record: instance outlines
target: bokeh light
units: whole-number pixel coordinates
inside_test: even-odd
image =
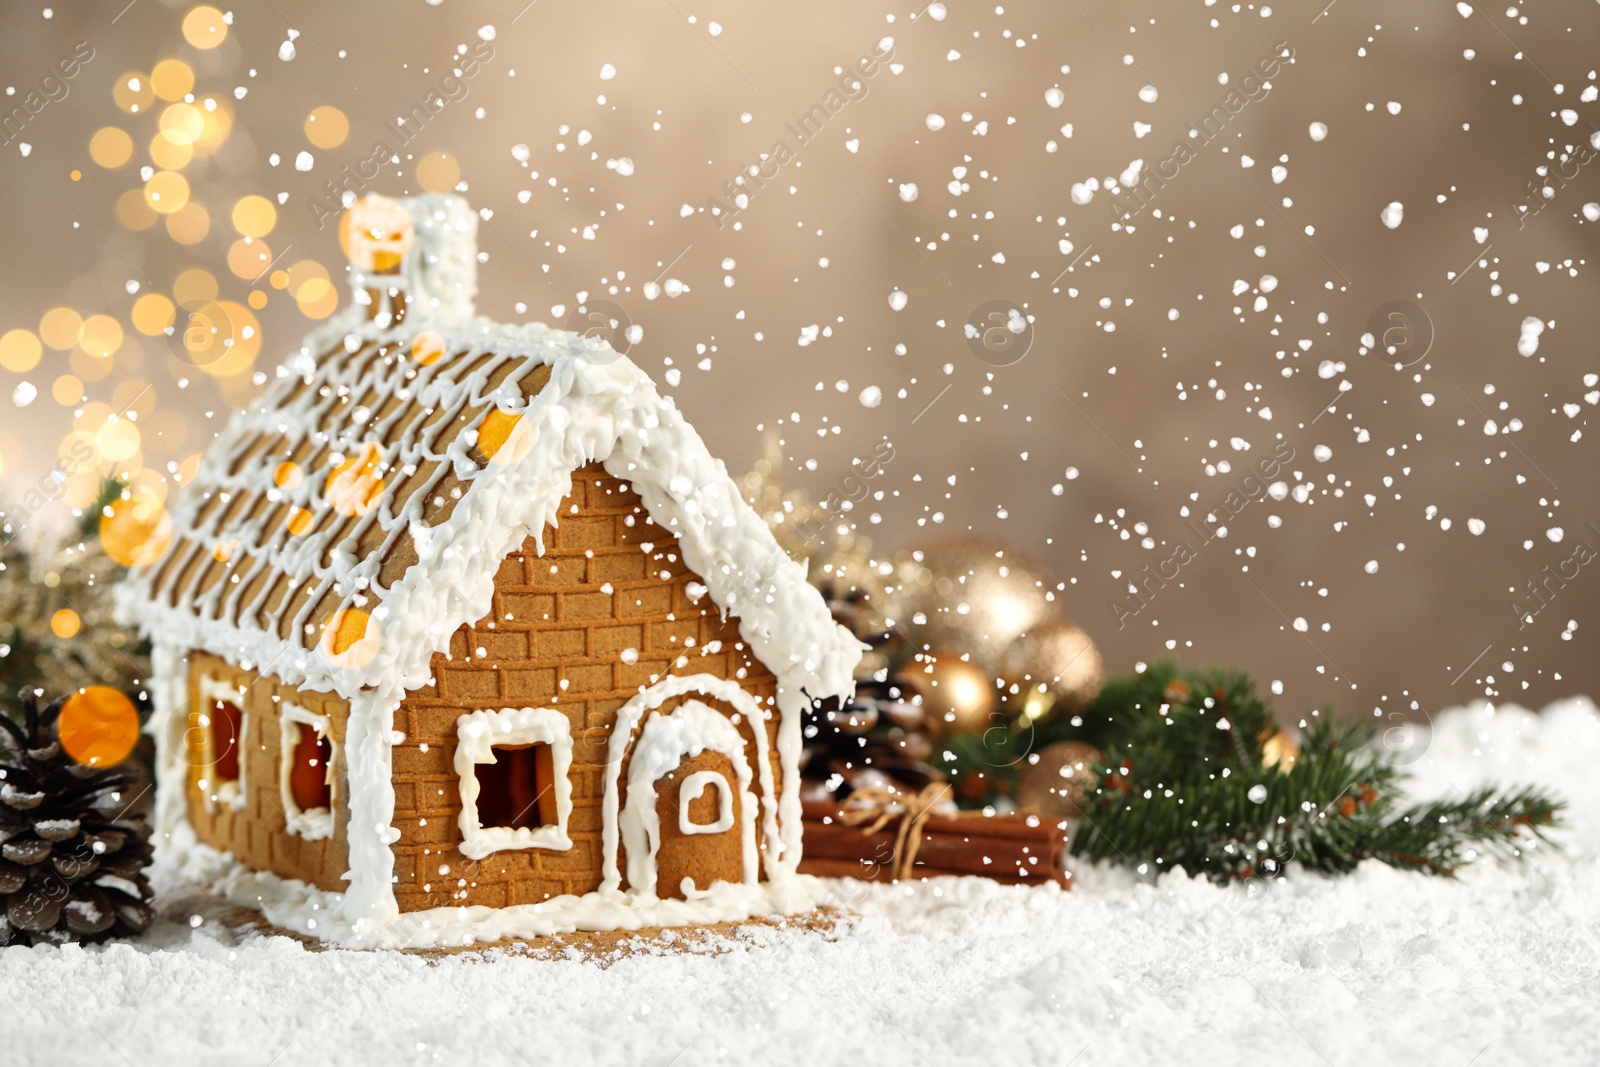
[[[63,639],[75,637],[81,628],[81,620],[78,614],[72,609],[60,609],[52,615],[50,624],[53,635]]]
[[[159,169],[176,170],[185,167],[192,161],[194,150],[190,141],[176,141],[164,131],[152,138],[149,150],[150,159]]]
[[[340,109],[330,106],[323,106],[314,109],[306,119],[304,127],[306,137],[314,146],[322,148],[334,148],[344,143],[349,134],[349,121]]]
[[[0,365],[7,370],[20,373],[33,369],[39,363],[42,353],[42,347],[39,340],[32,332],[25,329],[13,329],[0,336]]]
[[[146,293],[138,298],[134,303],[131,314],[131,320],[134,326],[139,332],[148,336],[160,336],[174,321],[174,305],[170,299],[160,293]]]
[[[183,306],[215,300],[219,291],[218,284],[214,276],[207,270],[198,267],[187,269],[180,273],[175,280],[173,288],[173,298],[176,303]]]
[[[55,349],[63,351],[69,350],[77,345],[82,334],[83,320],[75,310],[61,305],[45,312],[40,321],[39,333],[44,343]]]
[[[191,201],[175,212],[167,216],[165,222],[168,233],[178,243],[186,245],[195,245],[204,240],[210,232],[211,222],[209,214],[201,204]]]
[[[276,224],[277,214],[276,209],[272,202],[265,197],[257,195],[248,195],[238,200],[233,207],[231,217],[234,228],[241,236],[260,238],[270,233]]]
[[[162,214],[170,214],[179,210],[189,201],[189,185],[183,175],[172,171],[157,171],[145,185],[145,197],[153,210]]]
[[[138,114],[148,109],[155,99],[148,76],[136,71],[128,71],[118,78],[113,87],[113,97],[118,107],[132,114]]]
[[[182,30],[185,40],[193,47],[204,50],[214,49],[223,43],[228,34],[229,27],[222,13],[214,7],[207,5],[199,5],[189,11],[183,19]]]
[[[238,278],[253,281],[265,271],[271,262],[272,254],[270,247],[262,240],[250,237],[243,237],[233,243],[230,247],[227,258],[229,268]]]
[[[51,391],[52,398],[55,402],[64,407],[76,406],[83,396],[83,385],[80,379],[71,374],[65,374],[56,378],[52,384]]]
[[[105,550],[116,562],[129,567],[147,566],[160,558],[171,543],[173,527],[172,519],[163,502],[147,492],[129,492],[109,505],[100,517],[99,536]]]
[[[155,224],[159,217],[147,200],[142,189],[129,189],[118,198],[115,208],[115,213],[119,223],[129,230],[140,231],[148,229]]]
[[[172,101],[181,100],[192,91],[194,84],[194,72],[185,61],[174,58],[168,58],[156,64],[150,75],[150,85],[155,94],[165,100]]]
[[[453,156],[446,152],[436,151],[423,156],[418,162],[416,168],[416,177],[419,185],[427,191],[443,193],[452,191],[461,178],[460,165]]]
[[[79,343],[89,354],[99,357],[107,357],[113,354],[121,347],[123,339],[123,331],[119,322],[110,316],[96,313],[82,323]]]
[[[128,163],[133,154],[133,141],[131,136],[121,128],[107,126],[100,129],[92,136],[89,145],[90,156],[98,166],[108,169],[120,168]]]

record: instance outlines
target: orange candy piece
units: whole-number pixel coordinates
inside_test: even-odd
[[[57,726],[58,737],[67,754],[81,764],[99,767],[113,766],[127,758],[137,743],[140,723],[137,710],[131,700],[122,692],[106,686],[91,686],[68,698],[61,711]]]

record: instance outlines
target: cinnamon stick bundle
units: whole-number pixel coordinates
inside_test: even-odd
[[[1066,834],[1062,822],[1022,813],[988,816],[974,812],[951,817],[931,816],[921,824],[920,841],[911,868],[912,876],[975,875],[1010,884],[1038,884],[1049,880],[1068,888],[1070,879],[1063,869]],[[829,802],[806,801],[803,805],[803,856],[799,871],[826,877],[850,877],[868,881],[893,880],[897,865],[895,844],[903,814],[897,814],[871,832],[842,822],[840,806]]]

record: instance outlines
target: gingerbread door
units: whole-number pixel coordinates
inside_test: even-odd
[[[709,749],[685,759],[656,783],[656,808],[660,831],[657,859],[657,896],[685,898],[685,889],[706,890],[715,881],[737,883],[745,880],[743,837],[743,802],[734,765],[729,756]]]

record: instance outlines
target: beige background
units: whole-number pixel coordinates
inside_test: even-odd
[[[8,249],[0,329],[31,328],[56,303],[128,318],[130,277],[160,291],[183,268],[205,264],[238,301],[251,287],[226,271],[228,205],[245,193],[288,194],[270,243],[336,267],[338,247],[308,207],[323,181],[385,139],[406,158],[373,185],[386,194],[413,191],[415,158],[443,150],[459,161],[468,197],[494,215],[482,232],[482,312],[500,319],[544,318],[608,287],[645,336],[631,355],[661,380],[669,361],[683,376],[669,391],[735,472],[758,456],[763,428],[783,430],[794,483],[824,495],[886,435],[896,449],[862,525],[884,551],[972,531],[1011,540],[1070,586],[1068,603],[1119,671],[1175,647],[1187,661],[1232,663],[1284,684],[1279,709],[1291,717],[1330,698],[1353,712],[1431,713],[1482,694],[1532,704],[1600,687],[1591,641],[1600,579],[1586,567],[1520,632],[1510,595],[1585,543],[1600,547],[1585,374],[1596,372],[1595,227],[1581,215],[1600,185],[1586,166],[1521,230],[1510,203],[1556,151],[1588,141],[1600,109],[1580,96],[1593,81],[1600,12],[1591,5],[1542,6],[1521,16],[1359,0],[1239,8],[1193,2],[950,4],[945,19],[879,3],[533,3],[239,3],[228,41],[204,54],[183,44],[180,5],[116,4],[8,5],[0,16],[0,80],[23,93],[80,40],[96,49],[63,100],[49,104],[0,155],[0,224]],[[119,228],[111,206],[139,178],[90,163],[87,138],[108,123],[144,130],[112,102],[112,81],[173,54],[194,64],[204,93],[249,87],[224,150],[184,172],[219,224],[199,246]],[[130,337],[112,374],[88,388],[101,401],[132,376],[151,382],[144,464],[159,469],[200,449],[243,383],[222,390],[146,338]],[[1188,128],[1282,40],[1295,59],[1161,190],[1130,232],[1112,231],[1105,190],[1076,205],[1071,186],[1165,158]],[[49,470],[72,415],[48,396],[66,355],[23,375],[0,371],[0,446],[8,501]],[[1309,501],[1253,502],[1204,548],[1181,515],[1216,507],[1280,438],[1295,450],[1286,481],[1314,485]],[[1370,313],[1393,298],[1420,304],[1437,333],[1426,359],[1399,372],[1357,352]],[[1035,317],[1033,346],[1021,363],[992,371],[970,353],[960,323],[991,298],[1023,304]],[[409,146],[384,127],[440,83],[449,54],[492,23],[494,58]],[[895,61],[803,147],[786,130],[886,35]],[[731,226],[721,229],[698,207],[781,137],[798,151]],[[1109,606],[1129,576],[1172,555],[1181,537],[1199,554],[1124,630]],[[306,113],[327,104],[351,116],[350,140],[296,173]],[[308,323],[282,293],[269,290],[262,367],[296,346]],[[1529,314],[1551,323],[1532,359],[1517,355],[1518,326]],[[42,394],[24,410],[5,399],[24,377]],[[643,284],[682,280],[684,295],[646,300]],[[294,61],[277,58],[291,20],[301,33]],[[1378,219],[1391,200],[1406,206],[1398,230]],[[856,399],[870,385],[885,397],[875,410]],[[1278,281],[1256,312],[1261,277]]]

